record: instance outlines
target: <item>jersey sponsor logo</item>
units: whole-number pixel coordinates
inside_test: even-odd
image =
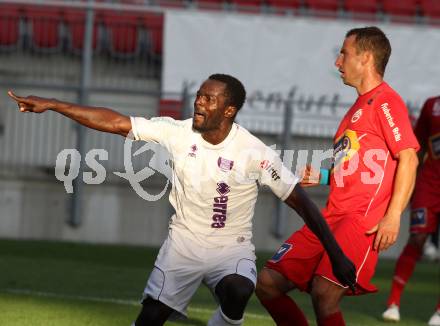
[[[427,222],[427,213],[426,208],[416,208],[411,211],[411,215],[410,224],[411,227],[422,227],[426,226]]]
[[[342,136],[337,139],[334,145],[334,150],[333,154],[334,166],[335,167],[349,160],[359,151],[360,147],[360,143],[359,143],[356,131],[351,130],[347,129]]]
[[[273,167],[273,163],[267,160],[264,160],[260,162],[260,167],[264,170],[268,172],[273,180],[276,181],[280,179],[280,176],[278,171]]]
[[[232,170],[234,163],[234,161],[226,159],[222,157],[219,157],[217,161],[218,166],[222,171],[226,172]]]
[[[225,223],[227,216],[227,207],[228,197],[227,195],[230,191],[230,186],[222,181],[217,184],[217,188],[216,190],[220,196],[214,197],[213,208],[213,214],[212,219],[213,223],[211,225],[212,228],[221,228],[225,227]]]
[[[354,123],[356,122],[361,118],[362,114],[362,109],[358,109],[353,115],[351,119],[351,122]]]
[[[188,154],[188,156],[192,157],[196,157],[196,154],[198,149],[196,144],[194,144],[190,146],[190,150]]]
[[[381,108],[384,114],[389,126],[391,129],[393,133],[395,141],[398,142],[401,140],[401,135],[399,129],[395,124],[393,116],[391,114],[391,110],[388,106],[390,105],[387,103],[383,103],[382,105],[381,103]]]
[[[284,243],[272,257],[269,261],[277,263],[276,262],[280,261],[285,254],[292,249],[293,245],[289,243]]]

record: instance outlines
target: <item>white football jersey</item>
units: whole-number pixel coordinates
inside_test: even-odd
[[[148,119],[140,117],[131,117],[132,130],[134,139],[157,142],[166,148],[170,154],[172,162],[172,188],[169,199],[176,212],[169,224],[173,231],[193,237],[204,247],[213,247],[252,241],[252,219],[259,186],[268,186],[281,200],[285,200],[292,191],[299,179],[283,165],[277,153],[242,127],[234,123],[228,135],[220,144],[214,145],[204,140],[199,132],[192,130],[192,119],[180,121],[167,117],[161,117]]]

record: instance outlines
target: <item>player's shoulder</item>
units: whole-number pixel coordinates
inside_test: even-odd
[[[384,82],[376,91],[372,98],[372,104],[376,109],[376,111],[384,111],[393,110],[393,111],[397,110],[408,111],[408,110],[404,101],[397,91],[396,91],[390,86]]]
[[[154,117],[150,118],[150,121],[153,122],[158,123],[162,123],[162,124],[178,128],[187,128],[192,125],[191,124],[191,119],[181,120],[177,120],[171,117],[165,116],[160,116],[158,117]]]
[[[257,137],[245,128],[243,126],[236,124],[237,126],[237,131],[238,141],[243,144],[246,144],[247,147],[256,149],[263,148],[267,147],[262,140]]]

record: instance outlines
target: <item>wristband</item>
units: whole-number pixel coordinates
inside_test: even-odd
[[[319,184],[324,185],[329,185],[330,183],[330,170],[321,168],[320,171],[320,177]]]

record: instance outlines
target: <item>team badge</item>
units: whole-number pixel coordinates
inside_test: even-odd
[[[222,196],[224,196],[230,192],[230,186],[224,182],[222,181],[218,183],[217,184],[217,189],[216,189],[218,193]]]
[[[196,153],[198,149],[196,144],[194,144],[190,146],[190,150],[188,154],[188,156],[195,157],[196,157]]]
[[[275,263],[281,260],[284,255],[289,251],[290,251],[293,246],[292,244],[288,243],[284,243],[273,256],[270,260],[271,262],[275,262]]]
[[[217,163],[219,168],[223,171],[228,171],[232,170],[233,164],[234,166],[234,161],[229,160],[221,157],[219,157]]]
[[[362,115],[362,109],[358,109],[353,115],[351,119],[351,122],[354,123],[358,121]]]
[[[426,208],[416,208],[418,209],[413,209],[411,213],[411,218],[410,225],[413,227],[422,227],[426,226],[427,222],[427,215]]]

